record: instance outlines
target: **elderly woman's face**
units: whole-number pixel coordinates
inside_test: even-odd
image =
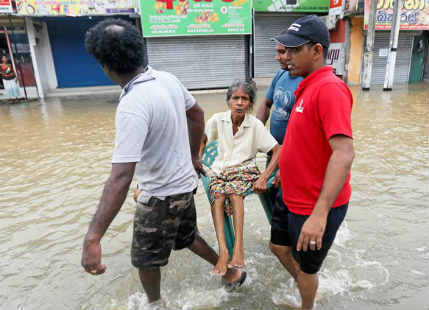
[[[229,101],[228,104],[231,110],[232,115],[242,116],[246,115],[244,114],[249,111],[251,106],[250,98],[249,95],[242,89],[240,88],[233,92]]]

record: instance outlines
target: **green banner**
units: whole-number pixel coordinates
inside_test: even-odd
[[[330,0],[253,0],[254,6],[256,12],[297,12],[320,13],[327,13],[329,10]]]
[[[199,35],[219,35],[242,34],[251,34],[252,17],[251,12],[252,7],[251,0],[141,0],[141,14],[143,33],[144,37],[153,37]]]

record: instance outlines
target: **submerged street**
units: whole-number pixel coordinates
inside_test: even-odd
[[[97,277],[88,276],[80,265],[83,236],[94,213],[104,184],[109,174],[114,137],[114,116],[118,96],[88,97],[54,98],[25,105],[0,105],[0,184],[0,303],[2,309],[37,310],[95,309],[112,310],[132,310],[149,309],[136,270],[130,264],[130,247],[134,209],[131,190],[126,202],[103,239],[103,261],[107,266],[107,273]],[[429,233],[429,88],[427,83],[395,87],[390,93],[377,88],[365,93],[357,87],[351,87],[355,101],[352,115],[356,156],[352,171],[353,192],[349,212],[320,274],[320,287],[316,301],[316,310],[339,309],[408,309],[429,310],[427,295],[429,288]],[[245,199],[244,240],[248,278],[243,288],[229,295],[221,286],[220,279],[210,274],[211,267],[186,250],[173,253],[168,266],[162,269],[162,296],[168,309],[285,309],[284,304],[296,303],[299,294],[291,278],[268,249],[270,229],[257,197],[253,195]],[[201,186],[196,197],[199,230],[212,247],[217,244],[208,202]],[[204,109],[206,120],[213,114],[227,109],[223,91],[209,94],[195,94],[196,98]],[[262,102],[267,87],[258,86],[258,103]]]

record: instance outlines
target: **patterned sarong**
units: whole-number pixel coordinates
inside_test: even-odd
[[[230,205],[230,202],[228,196],[232,194],[235,194],[243,197],[243,198],[249,194],[249,190],[251,190],[254,183],[259,177],[260,173],[259,169],[255,166],[245,166],[243,167],[239,167],[227,168],[223,170],[220,174],[216,175],[210,177],[210,182],[209,186],[210,192],[210,203],[212,207],[215,200],[215,194],[218,193],[223,194],[227,196],[227,198],[225,202],[225,206]]]

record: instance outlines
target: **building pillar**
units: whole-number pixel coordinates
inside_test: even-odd
[[[39,98],[44,98],[44,91],[41,80],[38,63],[35,50],[36,43],[36,39],[35,30],[32,22],[31,21],[31,17],[25,17],[25,20],[30,51],[36,83]]]
[[[360,83],[361,72],[364,41],[363,32],[363,25],[364,21],[363,17],[352,17],[351,20],[350,43],[349,55],[348,70],[348,78],[347,80],[350,85],[359,85]]]
[[[48,31],[46,23],[40,20],[29,17],[25,17],[26,26],[27,28],[28,38],[36,82],[40,98],[44,98],[50,90],[58,88],[58,83],[54,65],[52,51],[50,43]]]

